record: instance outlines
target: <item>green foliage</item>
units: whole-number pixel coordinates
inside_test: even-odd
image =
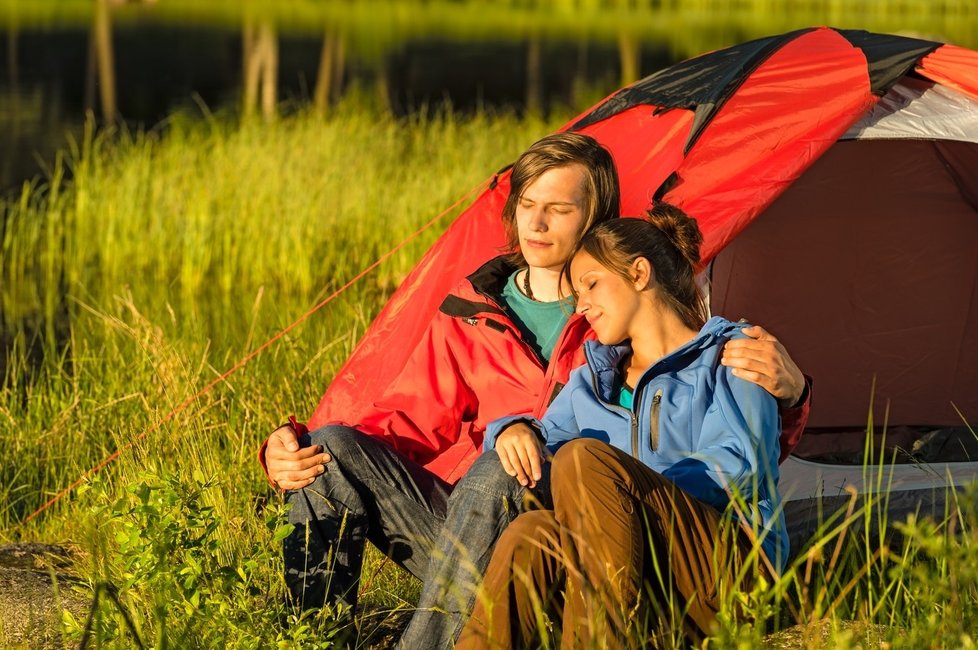
[[[199,397],[193,397],[222,373],[482,181],[559,122],[486,113],[463,119],[444,109],[398,121],[365,95],[353,92],[325,118],[302,112],[271,123],[238,122],[226,116],[175,115],[164,128],[147,132],[90,131],[64,155],[48,183],[26,187],[17,199],[0,203],[6,221],[0,245],[0,333],[10,343],[0,399],[0,540],[37,539],[74,544],[89,561],[77,567],[100,597],[89,645],[132,647],[134,637],[124,621],[128,615],[144,644],[174,647],[327,647],[339,632],[337,612],[301,616],[287,608],[275,531],[254,515],[256,497],[270,491],[254,458],[259,442],[291,412],[305,418],[380,306],[458,210],[450,211],[397,255],[235,374]],[[418,595],[418,582],[372,551],[366,559],[357,639],[363,645],[389,646],[396,623]],[[22,522],[51,497],[85,475],[93,488],[68,493],[28,524]],[[80,639],[86,624],[66,616],[66,626]],[[107,457],[118,451],[118,458],[94,472]]]
[[[681,59],[746,40],[815,25],[826,25],[891,33],[912,31],[969,47],[978,46],[978,8],[969,0],[533,0],[369,0],[352,3],[335,0],[296,0],[286,3],[272,3],[261,0],[160,0],[154,3],[125,5],[113,8],[113,21],[117,24],[157,21],[161,23],[198,24],[236,29],[246,20],[267,20],[285,33],[319,36],[326,32],[342,35],[352,52],[375,65],[410,41],[436,38],[463,41],[521,41],[541,35],[613,44],[623,35],[637,36],[667,47]],[[92,21],[93,0],[0,0],[0,24],[15,28],[22,26],[86,26]]]
[[[84,558],[78,567],[98,601],[90,623],[65,616],[66,631],[90,647],[178,647],[330,647],[344,634],[344,611],[301,616],[286,605],[278,542],[284,528],[277,500],[256,516],[255,500],[269,491],[253,457],[260,440],[291,411],[305,417],[386,298],[453,215],[452,211],[397,256],[237,373],[194,399],[205,385],[497,169],[569,115],[555,115],[550,121],[486,113],[462,120],[448,109],[397,121],[368,97],[353,92],[324,119],[304,112],[271,123],[237,122],[224,116],[176,116],[157,131],[130,133],[89,131],[57,164],[49,180],[0,205],[5,224],[0,245],[0,328],[11,341],[0,401],[0,538],[74,542]],[[956,499],[943,521],[885,522],[885,504],[870,498],[836,514],[773,586],[730,594],[711,642],[714,647],[759,647],[771,632],[802,624],[804,647],[856,647],[871,633],[896,647],[970,647],[978,631],[975,497]],[[417,581],[371,552],[366,564],[356,644],[387,646],[418,592]],[[85,474],[91,487],[69,494],[27,525],[21,523],[49,498]],[[869,464],[866,482],[885,491],[886,477]],[[120,456],[93,476],[90,470],[118,449]],[[879,532],[896,524],[903,536],[895,540]]]
[[[228,522],[222,519],[213,501],[222,499],[227,487],[194,471],[192,478],[172,470],[140,473],[118,494],[99,481],[79,491],[94,502],[84,516],[91,529],[88,538],[99,541],[90,554],[94,604],[85,627],[69,620],[67,632],[87,647],[213,648],[233,639],[235,648],[283,647],[332,647],[344,633],[345,611],[324,611],[314,615],[299,615],[288,607],[284,598],[268,577],[283,571],[278,547],[291,528],[284,520],[284,505],[270,504],[260,520],[267,534],[232,540],[225,535]]]

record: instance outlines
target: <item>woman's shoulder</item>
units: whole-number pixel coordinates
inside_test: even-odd
[[[736,323],[722,316],[714,316],[706,322],[701,330],[701,334],[711,334],[719,338],[728,339],[747,338],[742,330],[752,325],[745,319],[740,319]]]

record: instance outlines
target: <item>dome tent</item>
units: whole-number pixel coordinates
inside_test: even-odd
[[[758,40],[703,55],[669,67],[611,95],[564,127],[594,136],[612,151],[620,172],[623,214],[638,215],[655,199],[677,204],[697,219],[704,234],[703,254],[712,282],[711,305],[713,312],[762,324],[782,339],[800,366],[815,378],[815,400],[807,434],[798,450],[811,460],[792,457],[783,466],[782,488],[791,507],[819,493],[834,497],[845,483],[861,484],[861,467],[844,468],[835,461],[863,447],[870,404],[888,411],[887,425],[920,437],[909,442],[951,441],[937,470],[910,463],[896,468],[892,490],[917,490],[949,475],[958,483],[978,476],[978,463],[969,463],[969,433],[963,422],[978,416],[978,288],[978,78],[978,52],[920,39],[819,27]],[[508,191],[508,173],[502,172],[436,242],[380,313],[324,396],[309,425],[356,420],[359,411],[395,377],[445,294],[457,281],[499,252],[504,240],[499,216]],[[444,476],[481,440],[466,440],[428,467]]]

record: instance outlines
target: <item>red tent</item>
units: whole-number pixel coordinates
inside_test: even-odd
[[[620,172],[624,215],[639,215],[654,198],[676,203],[697,219],[705,236],[704,255],[712,281],[713,312],[764,324],[784,341],[800,366],[815,378],[815,399],[808,434],[799,450],[812,457],[862,451],[873,385],[877,405],[889,404],[889,425],[916,431],[960,431],[961,415],[978,422],[978,149],[978,52],[918,39],[820,27],[770,37],[709,53],[669,67],[617,92],[563,127],[592,135],[612,151]],[[503,241],[499,216],[508,188],[508,174],[502,173],[428,252],[378,316],[327,391],[310,422],[313,427],[336,419],[355,423],[360,409],[386,386],[404,362],[442,298],[453,285],[499,251]],[[793,482],[790,460],[782,481],[801,495],[813,494],[825,478]],[[959,434],[957,444],[939,460],[966,460],[969,447]]]

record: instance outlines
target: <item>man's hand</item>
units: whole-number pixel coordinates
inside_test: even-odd
[[[731,368],[733,375],[761,386],[774,396],[782,407],[791,407],[797,404],[803,393],[806,384],[803,374],[793,361],[784,347],[775,337],[759,326],[751,326],[741,330],[750,338],[729,340],[724,347],[721,363]]]
[[[498,435],[495,447],[505,472],[511,476],[515,477],[521,485],[534,488],[542,476],[543,446],[536,432],[524,422],[517,422],[510,425]]]
[[[275,430],[270,436],[265,452],[265,460],[269,478],[281,490],[294,490],[303,488],[311,484],[315,478],[326,470],[325,464],[331,461],[331,456],[323,452],[322,446],[300,447],[294,431],[290,425],[285,425]]]

